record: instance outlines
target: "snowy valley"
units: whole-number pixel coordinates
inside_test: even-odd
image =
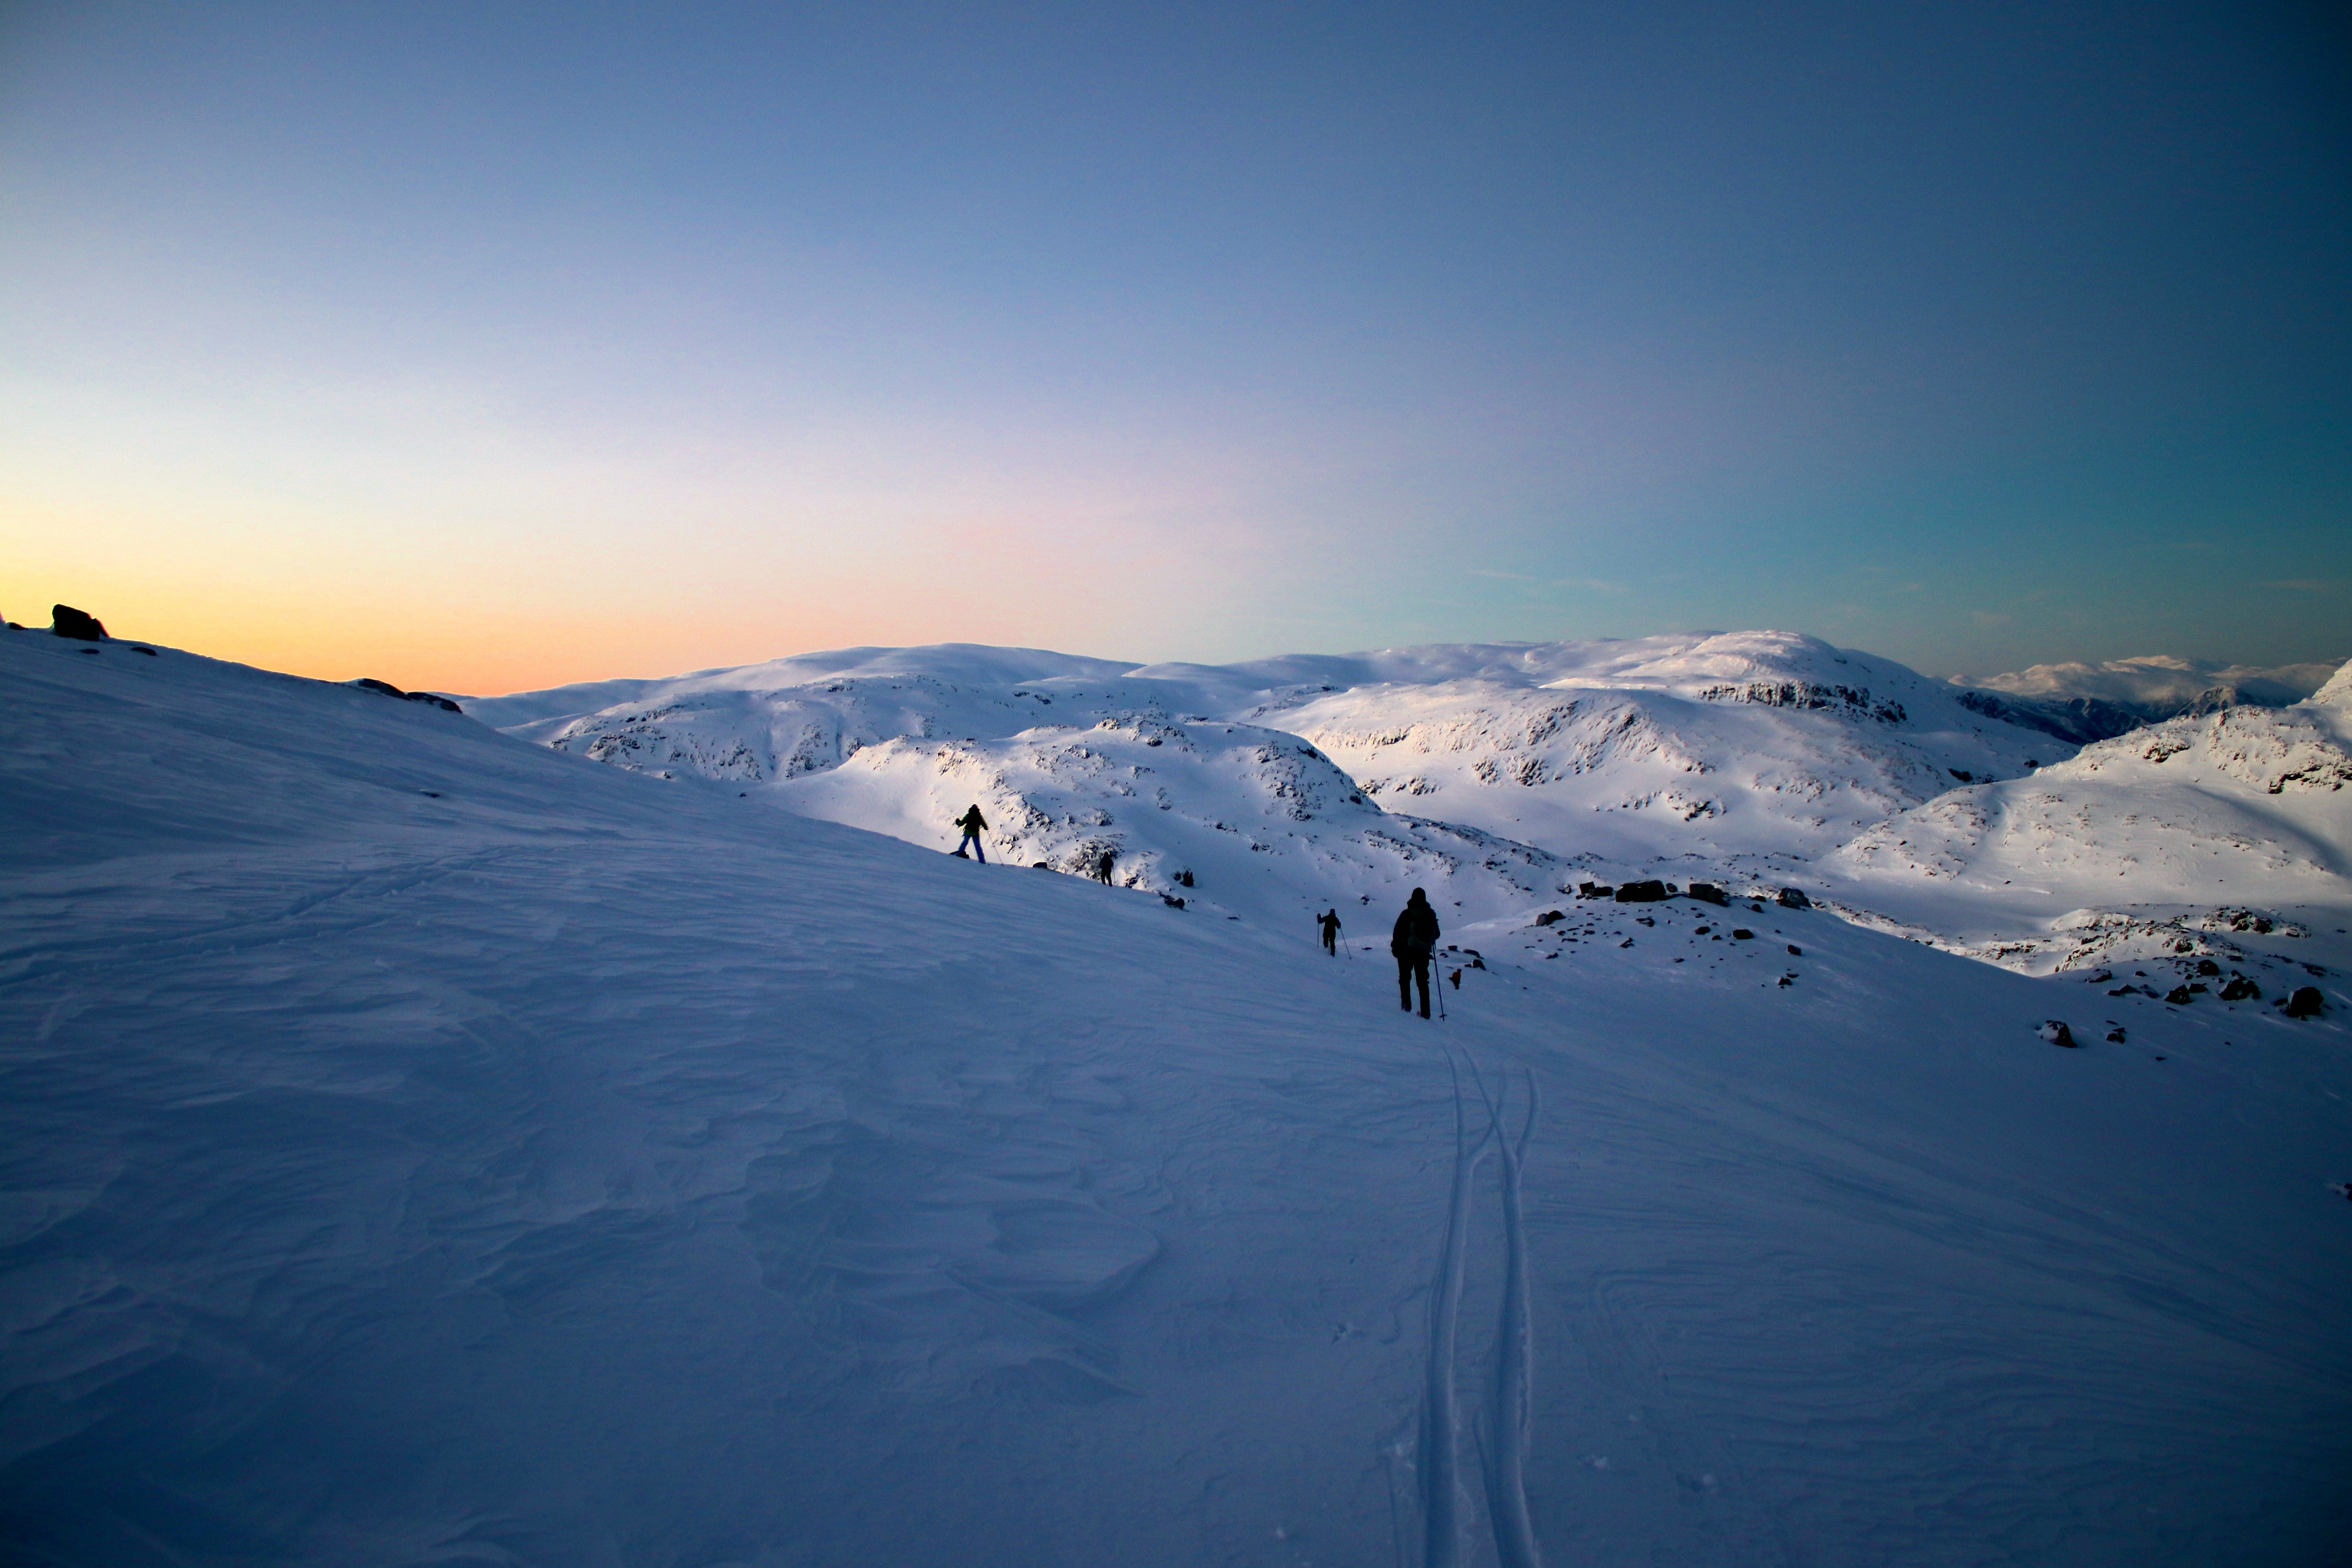
[[[2296,704],[2179,717],[2076,750],[1888,661],[1772,632],[1150,668],[1003,648],[857,649],[690,676],[433,705],[126,643],[4,633],[0,871],[0,1542],[35,1564],[2320,1564],[2352,1540],[2352,1061],[2347,676]],[[1441,1020],[1399,1011],[1385,927],[1409,885],[1439,901]],[[1649,878],[1725,891],[1636,904],[1560,890]],[[940,854],[973,802],[989,816],[987,866]],[[1317,949],[1307,912],[1337,904],[1349,925],[1338,956]]]

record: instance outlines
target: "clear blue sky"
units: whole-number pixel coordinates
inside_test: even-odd
[[[829,645],[971,638],[1142,659],[1764,625],[1809,631],[1948,673],[2157,652],[2267,663],[2352,654],[2352,100],[2329,8],[2172,4],[1027,6],[16,4],[0,7],[0,611],[21,621],[82,601],[127,630],[282,667],[477,691],[730,662]]]

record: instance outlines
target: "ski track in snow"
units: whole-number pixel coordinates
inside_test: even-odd
[[[1453,1076],[1454,1156],[1438,1272],[1431,1286],[1424,1415],[1418,1472],[1424,1527],[1423,1561],[1427,1568],[1457,1568],[1462,1552],[1462,1485],[1459,1471],[1461,1419],[1457,1383],[1457,1341],[1468,1233],[1471,1183],[1489,1134],[1482,1130],[1475,1142],[1469,1138],[1459,1076],[1450,1047],[1446,1052],[1449,1074]]]
[[[1504,1099],[1489,1094],[1482,1074],[1476,1079],[1500,1162],[1505,1274],[1493,1377],[1490,1425],[1493,1447],[1486,1475],[1487,1496],[1496,1547],[1502,1568],[1541,1568],[1541,1555],[1528,1511],[1526,1494],[1527,1447],[1532,1397],[1534,1354],[1528,1300],[1527,1243],[1522,1207],[1522,1174],[1525,1154],[1541,1107],[1531,1074],[1526,1082],[1528,1104],[1522,1131],[1514,1140],[1504,1128]]]
[[[437,710],[166,653],[152,661],[12,634],[0,646],[15,744],[1,759],[0,1115],[0,1537],[26,1563],[115,1564],[1335,1564],[1405,1557],[1385,1434],[1412,1435],[1425,1561],[1928,1565],[2321,1563],[2352,1534],[2352,1234],[2345,1014],[2294,1025],[2263,1006],[2190,1008],[2007,973],[1812,913],[1585,906],[1546,935],[1516,918],[1447,931],[1482,948],[1440,1030],[1393,1007],[1387,965],[1329,962],[1298,930],[1198,917],[1143,894],[947,857],[526,746]],[[1463,1507],[1462,1426],[1483,1447],[1486,1517]],[[2330,934],[2273,943],[2326,963],[2316,984],[2345,1004]],[[1448,1046],[1497,1087],[1475,1129]],[[2051,1016],[2073,1018],[2081,1051],[2033,1038]],[[1507,1140],[1503,1084],[1528,1095],[1525,1127]],[[1693,934],[1727,918],[1759,930],[1748,944]],[[1500,1203],[1474,1202],[1491,1136]],[[1456,1365],[1487,1378],[1466,1422]]]

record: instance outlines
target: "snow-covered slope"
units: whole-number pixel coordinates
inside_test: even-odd
[[[1966,778],[2011,777],[2071,747],[1965,709],[1951,688],[1893,664],[1791,634],[1750,633],[1533,645],[1448,645],[1339,658],[1301,656],[1234,666],[1124,667],[1011,648],[855,649],[653,682],[609,683],[468,702],[477,715],[520,736],[645,773],[728,781],[752,798],[944,847],[955,839],[947,824],[975,802],[999,830],[998,855],[1073,870],[1108,847],[1143,885],[1168,891],[1171,871],[1215,868],[1202,891],[1223,909],[1289,913],[1321,902],[1387,899],[1418,879],[1434,879],[1475,919],[1587,874],[1787,876],[1853,834]]]
[[[1961,789],[1862,834],[1824,868],[1846,897],[2014,963],[2073,967],[2157,952],[2201,931],[2232,932],[2246,942],[2252,924],[2352,926],[2352,665],[2308,700],[2283,710],[2247,706],[2170,721],[2084,748],[2076,757],[2024,779]]]
[[[1709,869],[1751,856],[1809,857],[1967,778],[2010,778],[2072,750],[2060,742],[1965,710],[1951,689],[1895,664],[1794,634],[1759,632],[1545,645],[1515,660],[1393,659],[1377,679],[1339,691],[1277,696],[1252,712],[1315,741],[1376,798],[1616,867],[1664,868],[1686,858]]]
[[[2322,1563],[2352,1531],[2352,1206],[2343,1197],[2352,1068],[2338,981],[2318,1021],[2215,1002],[2181,1011],[2067,980],[2033,980],[1815,915],[1754,907],[1576,905],[1569,921],[1454,928],[1443,1023],[1401,1015],[1378,952],[1328,959],[1295,934],[760,808],[727,783],[659,782],[505,738],[458,714],[179,655],[0,634],[0,1534],[13,1561],[47,1564],[1183,1564],[1668,1561],[1684,1564]],[[2035,1037],[2049,1017],[2069,1019],[2079,1050]]]

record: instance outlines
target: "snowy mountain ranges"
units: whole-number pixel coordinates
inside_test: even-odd
[[[1581,887],[1649,879],[1767,892],[1793,884],[1847,917],[2031,970],[2122,951],[2084,931],[2137,930],[2139,945],[2225,927],[2250,908],[2281,928],[2342,921],[2352,900],[2352,809],[2344,676],[2283,708],[2237,697],[2287,695],[2310,669],[2252,673],[2147,659],[2093,672],[2145,706],[2224,674],[2238,685],[2203,688],[2188,713],[2079,748],[1990,694],[1795,633],[1753,632],[1528,645],[1454,645],[1216,666],[1133,666],[1029,650],[962,647],[842,650],[661,680],[611,682],[467,702],[469,712],[513,735],[635,771],[735,786],[746,798],[945,848],[967,804],[982,807],[992,853],[1022,864],[1090,875],[1108,852],[1118,881],[1234,917],[1292,924],[1328,904],[1387,905],[1417,882],[1470,921],[1523,918]],[[2086,672],[2042,666],[2011,680],[2010,700],[2051,700]]]

